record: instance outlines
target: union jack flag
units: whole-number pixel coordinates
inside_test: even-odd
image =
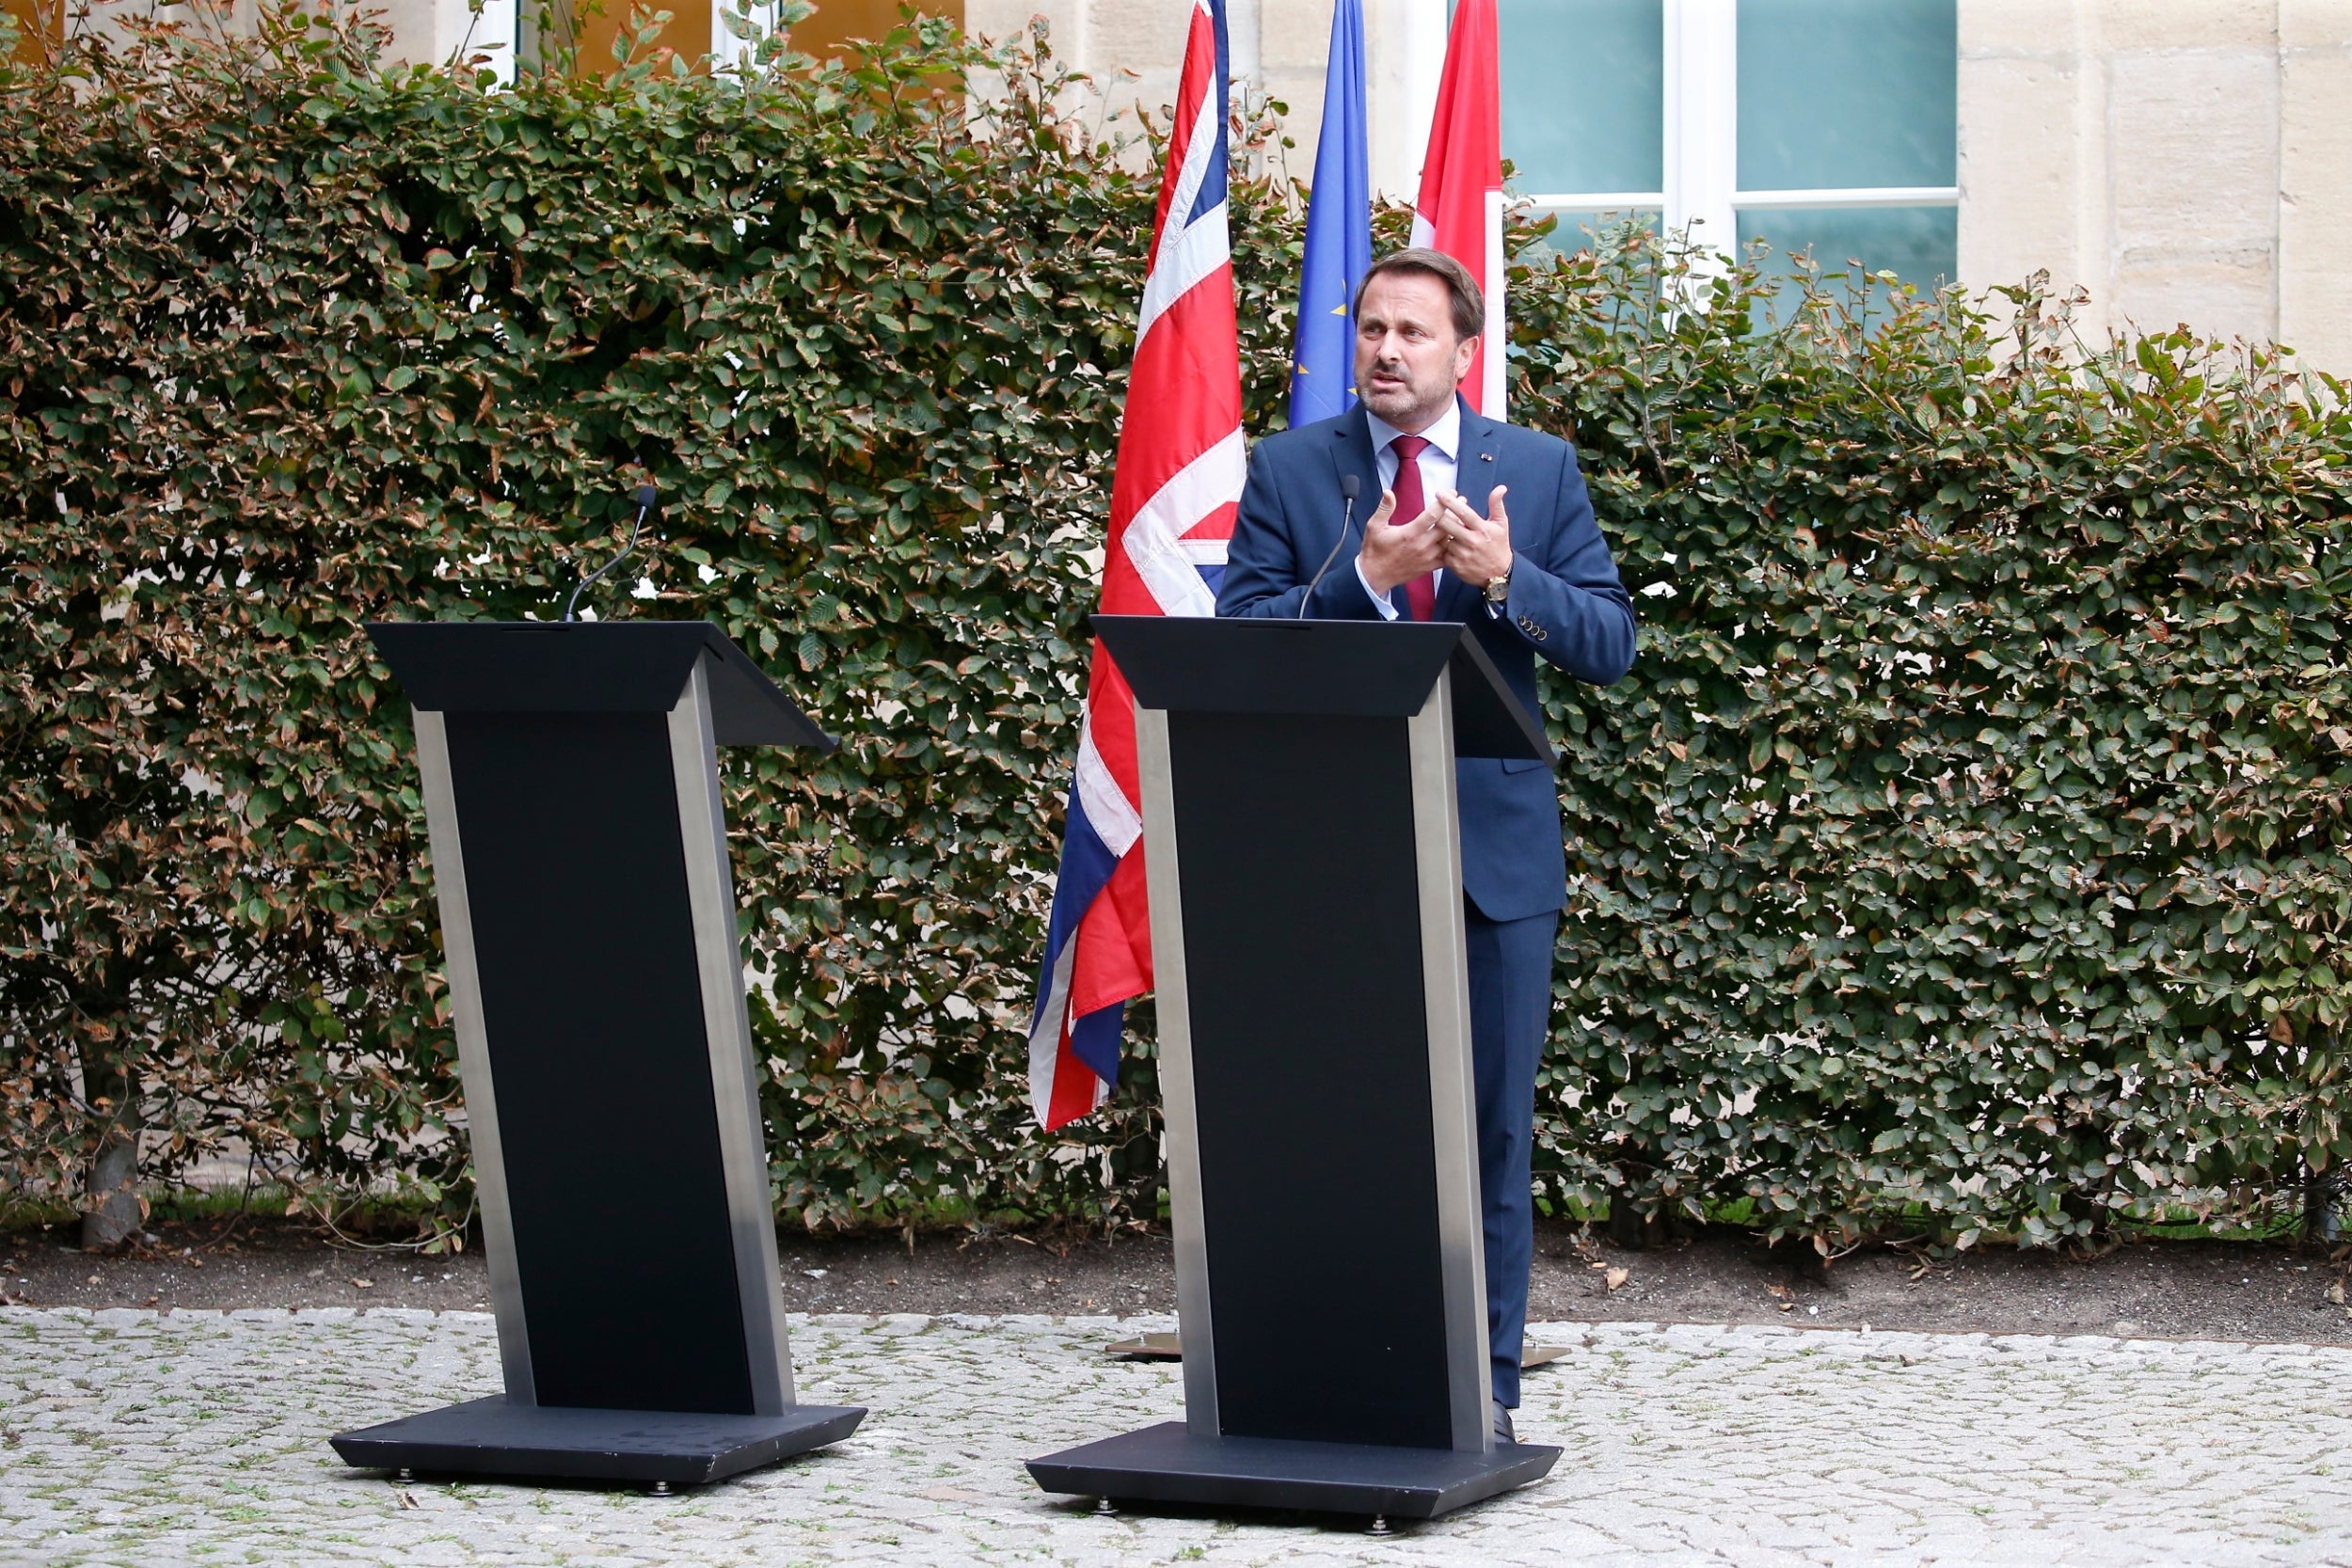
[[[1102,584],[1101,610],[1113,614],[1213,615],[1246,468],[1227,198],[1228,62],[1224,0],[1194,0],[1175,119],[1155,214],[1152,245],[1116,463]],[[1131,689],[1098,641],[1095,646],[1040,994],[1029,1034],[1031,1102],[1042,1127],[1055,1129],[1100,1105],[1116,1084],[1123,1005],[1152,989],[1152,970],[1141,847],[1140,799]]]

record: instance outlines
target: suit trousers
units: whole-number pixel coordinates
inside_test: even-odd
[[[1533,1243],[1532,1152],[1534,1090],[1547,1035],[1558,911],[1502,922],[1487,919],[1466,900],[1467,948],[1471,1022],[1474,1088],[1493,1398],[1510,1408],[1518,1405]]]

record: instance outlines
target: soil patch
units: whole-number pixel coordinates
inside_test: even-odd
[[[2219,1242],[2148,1242],[2119,1246],[2097,1257],[1992,1247],[1932,1262],[1890,1250],[1865,1250],[1825,1266],[1809,1254],[1763,1247],[1744,1232],[1715,1227],[1656,1250],[1622,1251],[1580,1227],[1540,1227],[1529,1316],[1545,1321],[1671,1321],[1912,1330],[2352,1343],[2352,1312],[2341,1301],[2352,1250]],[[236,1226],[168,1223],[119,1257],[80,1253],[72,1227],[21,1230],[0,1241],[0,1299],[11,1305],[215,1308],[365,1307],[487,1309],[487,1276],[478,1249],[448,1257],[330,1245],[299,1222],[248,1219]],[[1172,1251],[1166,1233],[1100,1235],[941,1232],[898,1236],[817,1237],[787,1231],[779,1240],[787,1307],[812,1312],[1125,1314],[1175,1311]]]
[[[2204,1241],[2154,1241],[2118,1245],[2096,1256],[1996,1246],[1933,1260],[1888,1249],[1867,1249],[1825,1265],[1807,1249],[1767,1248],[1744,1233],[1719,1227],[1660,1248],[1629,1253],[1565,1227],[1539,1234],[1530,1319],[1580,1321],[1672,1321],[1954,1332],[2017,1333],[2352,1344],[2352,1310],[2342,1305],[2351,1249]]]

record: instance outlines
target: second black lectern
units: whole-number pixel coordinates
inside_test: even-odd
[[[334,1436],[335,1449],[351,1465],[465,1474],[696,1484],[846,1437],[864,1410],[795,1403],[716,758],[720,744],[834,745],[717,627],[702,623],[375,624],[369,632],[411,704],[505,1393]]]
[[[1454,757],[1551,758],[1549,743],[1462,626],[1446,624],[1097,617],[1093,625],[1134,690],[1187,1418],[1031,1461],[1045,1490],[1120,1499],[1429,1517],[1546,1475],[1559,1449],[1493,1441]]]

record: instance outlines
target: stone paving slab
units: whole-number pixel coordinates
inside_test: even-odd
[[[1551,1479],[1518,1493],[1379,1540],[1352,1521],[1124,1513],[1107,1518],[1036,1492],[1022,1459],[1182,1413],[1179,1369],[1103,1357],[1108,1338],[1174,1326],[1168,1318],[794,1318],[791,1330],[802,1399],[873,1407],[856,1436],[817,1455],[674,1498],[613,1489],[394,1482],[342,1467],[325,1441],[332,1432],[497,1390],[495,1332],[487,1315],[338,1310],[220,1313],[0,1308],[0,1562],[154,1568],[167,1564],[633,1565],[1052,1564],[1089,1568],[1185,1562],[1660,1568],[1663,1565],[2016,1565],[2020,1568],[2352,1564],[2352,1351],[2315,1347],[1622,1324],[1551,1325],[1536,1338],[1573,1348],[1528,1381],[1521,1431],[1566,1450]]]

